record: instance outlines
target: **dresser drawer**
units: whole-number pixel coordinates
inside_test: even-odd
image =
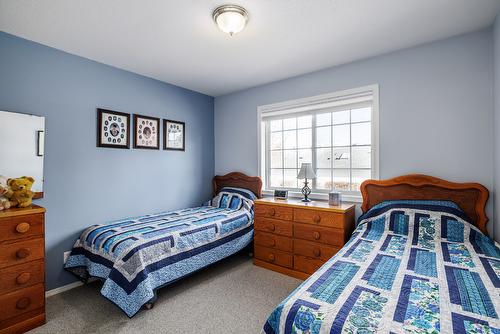
[[[36,261],[30,262],[18,265],[8,267],[1,270],[2,274],[0,276],[0,295],[19,289],[39,283],[44,283],[44,264],[43,260],[38,260]]]
[[[294,255],[294,269],[308,274],[312,274],[318,270],[324,263],[325,261],[309,258],[299,255]]]
[[[344,242],[344,231],[336,229],[310,225],[304,224],[294,224],[294,237],[299,239],[303,239],[322,243],[334,246],[343,246]]]
[[[338,213],[318,210],[306,209],[299,209],[295,208],[293,211],[294,215],[294,221],[304,223],[317,225],[337,228],[341,229],[344,228],[344,215]]]
[[[329,246],[322,244],[308,241],[295,239],[294,242],[294,254],[300,255],[325,261],[329,260],[333,255],[337,253],[340,248],[336,247]]]
[[[40,214],[23,215],[14,217],[4,218],[0,218],[0,241],[20,239],[24,239],[32,237],[41,236],[44,234],[44,215],[40,213]]]
[[[6,294],[0,296],[0,321],[37,309],[42,308],[44,305],[45,293],[43,284],[38,284],[33,286]]]
[[[255,258],[270,263],[285,267],[292,268],[293,266],[293,255],[282,251],[265,247],[259,246],[254,246],[254,252]]]
[[[258,217],[277,218],[275,219],[287,220],[291,221],[293,218],[293,209],[290,207],[286,207],[274,205],[256,204],[255,207],[255,216]]]
[[[291,237],[293,233],[292,232],[292,223],[287,221],[283,221],[271,219],[263,218],[256,217],[254,223],[254,229],[266,232],[272,232],[272,233]]]
[[[263,232],[259,231],[255,231],[254,240],[255,244],[261,246],[278,249],[283,251],[292,252],[293,246],[292,239],[284,236],[280,236],[270,233]]]
[[[13,265],[25,263],[33,260],[40,259],[44,258],[44,239],[42,238],[35,239],[11,243],[5,243],[0,245],[0,268]]]

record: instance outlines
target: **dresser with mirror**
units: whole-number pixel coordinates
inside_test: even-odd
[[[0,333],[22,333],[45,323],[45,209],[34,204],[25,208],[12,208],[0,211]],[[32,187],[35,199],[43,197],[43,169],[45,150],[45,117],[6,111],[0,111],[0,178],[0,185],[5,187],[8,179],[24,176],[32,176],[35,180]]]

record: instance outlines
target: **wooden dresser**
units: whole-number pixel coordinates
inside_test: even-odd
[[[16,208],[0,211],[0,334],[9,333],[23,333],[45,323],[45,293],[44,252],[44,217],[45,209],[36,205],[26,208]]]
[[[355,210],[355,204],[341,204],[341,206],[329,206],[327,202],[317,201],[306,203],[296,200],[277,200],[272,198],[255,199],[254,244],[254,264],[259,266],[302,279],[306,279],[337,252],[345,243],[349,239],[354,228]]]

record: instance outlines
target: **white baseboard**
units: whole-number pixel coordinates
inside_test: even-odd
[[[78,281],[50,290],[45,292],[45,298],[56,295],[63,292],[67,291],[80,286],[83,285],[83,282]]]
[[[72,283],[53,289],[45,292],[45,298],[56,295],[63,292],[70,290],[83,285],[84,283],[80,281],[77,281]],[[93,277],[88,280],[88,283],[91,283],[97,281],[98,279],[94,277]]]

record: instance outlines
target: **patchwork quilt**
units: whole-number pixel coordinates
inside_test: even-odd
[[[277,307],[268,318],[263,330],[266,334],[277,333],[447,333],[500,333],[500,250],[493,241],[467,222],[467,217],[454,203],[430,201],[393,201],[379,204],[360,217],[359,224],[348,244],[282,302]]]
[[[155,300],[155,290],[184,276],[239,251],[249,244],[253,237],[253,203],[238,195],[222,194],[211,201],[217,202],[215,206],[204,206],[125,219],[101,225],[95,225],[84,231],[76,242],[70,256],[65,265],[65,269],[85,279],[91,276],[100,278],[104,281],[101,294],[117,305],[130,317],[136,314],[144,304]]]

